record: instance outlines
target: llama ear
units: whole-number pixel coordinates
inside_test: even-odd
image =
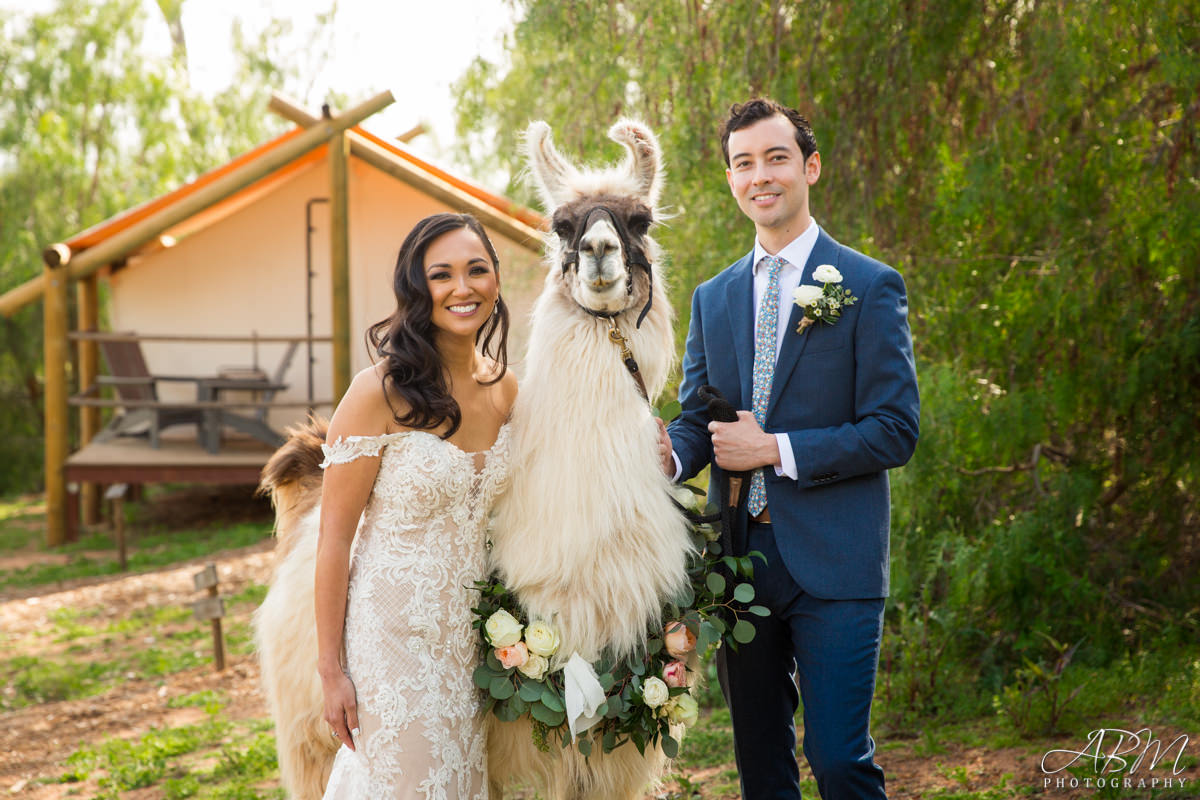
[[[628,147],[629,155],[626,164],[630,177],[634,180],[639,195],[652,208],[656,208],[661,188],[662,161],[660,148],[656,138],[647,126],[634,120],[621,119],[609,129],[609,138]]]
[[[573,198],[567,184],[576,171],[561,155],[553,144],[551,127],[545,122],[539,120],[531,123],[527,130],[525,140],[525,151],[527,160],[537,188],[547,211],[553,212],[557,207]]]

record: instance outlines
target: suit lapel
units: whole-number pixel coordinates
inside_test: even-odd
[[[802,334],[794,333],[804,312],[789,298],[780,298],[781,305],[786,301],[791,311],[788,320],[788,331],[785,336],[776,365],[772,381],[772,390],[767,412],[768,419],[782,395],[783,391],[815,328],[811,328]],[[838,244],[822,228],[802,272],[801,285],[818,285],[811,279],[815,267],[824,264],[838,265],[840,250]]]
[[[752,381],[754,350],[754,330],[753,281],[752,267],[753,251],[734,266],[727,295],[728,324],[733,338],[733,347],[742,395],[742,405],[748,404],[752,395]]]

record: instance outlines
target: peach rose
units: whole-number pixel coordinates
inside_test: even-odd
[[[506,669],[516,667],[520,667],[527,662],[529,655],[525,642],[518,642],[514,644],[502,647],[496,648],[494,652],[497,658]]]
[[[675,658],[681,658],[694,649],[696,642],[696,637],[686,626],[682,621],[674,621],[666,625],[664,632],[664,644],[669,654]]]
[[[667,686],[673,688],[677,688],[686,686],[687,678],[687,673],[686,668],[683,662],[677,660],[669,663],[664,666],[662,673],[662,677]]]

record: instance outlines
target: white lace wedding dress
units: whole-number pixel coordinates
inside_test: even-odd
[[[348,437],[326,446],[324,467],[382,453],[378,474],[360,524],[351,560],[344,640],[347,669],[356,689],[360,733],[355,740],[356,751],[339,748],[324,797],[328,800],[380,800],[384,798],[423,798],[427,800],[487,800],[485,746],[480,698],[471,677],[478,660],[477,634],[472,630],[473,581],[485,578],[487,512],[507,481],[509,466],[507,423],[489,450],[471,454],[429,432],[407,431],[373,437]]]

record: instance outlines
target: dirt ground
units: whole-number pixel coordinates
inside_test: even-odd
[[[171,698],[209,689],[219,691],[230,700],[221,714],[232,721],[265,718],[268,713],[258,687],[258,667],[252,656],[237,656],[219,675],[208,666],[149,681],[131,673],[118,688],[94,698],[45,704],[0,714],[0,795],[45,800],[81,796],[79,785],[38,782],[61,774],[67,756],[84,744],[97,744],[111,737],[134,738],[154,727],[194,724],[205,712],[196,708],[169,708]],[[888,776],[889,795],[897,800],[943,796],[984,800],[1031,795],[1067,799],[1095,796],[1095,789],[1043,789],[1043,777],[1037,764],[1048,747],[1082,747],[1084,743],[1064,740],[1020,748],[982,748],[946,743],[937,755],[917,755],[917,742],[884,743],[876,757]],[[195,598],[192,581],[198,562],[147,573],[84,581],[66,588],[24,592],[0,598],[0,628],[18,637],[50,624],[50,616],[57,608],[103,609],[102,615],[119,619],[144,606],[186,603]],[[218,564],[222,593],[234,594],[248,585],[268,583],[272,564],[271,543],[207,557]],[[687,774],[705,797],[730,797],[715,788],[728,782],[732,763]],[[1136,788],[1105,796],[1130,798],[1150,796]],[[129,793],[134,798],[161,797],[161,788]],[[1194,766],[1185,772],[1193,786],[1198,770]]]

